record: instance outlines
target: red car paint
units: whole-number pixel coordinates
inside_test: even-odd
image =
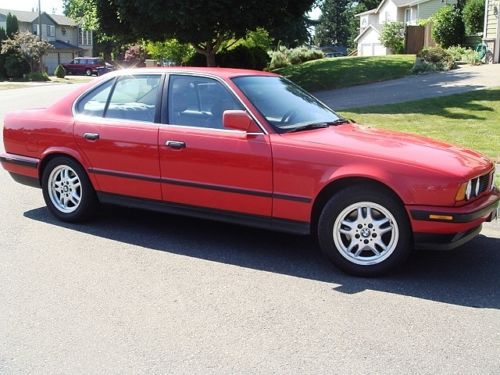
[[[321,205],[324,192],[360,179],[375,181],[390,189],[404,205],[414,234],[451,234],[469,231],[491,218],[500,198],[500,194],[493,187],[469,201],[455,201],[460,186],[473,178],[488,174],[492,185],[494,163],[476,152],[418,136],[365,128],[354,123],[293,133],[278,134],[231,79],[240,76],[276,76],[271,73],[229,69],[191,68],[137,69],[131,73],[196,74],[212,76],[225,83],[240,99],[262,127],[263,132],[247,134],[239,131],[222,131],[155,123],[132,123],[73,117],[73,105],[80,95],[112,77],[130,73],[120,72],[112,73],[78,89],[48,108],[13,112],[6,114],[4,132],[5,154],[0,155],[3,167],[12,174],[39,179],[47,157],[57,154],[71,156],[85,168],[95,191],[154,201],[160,201],[266,218],[281,219],[300,224],[300,229],[289,231],[308,232]],[[429,219],[429,213],[470,216],[471,220],[447,221]],[[182,149],[166,148],[165,143],[172,139],[184,142],[187,146]],[[83,138],[83,133],[96,133],[101,136],[95,141]]]

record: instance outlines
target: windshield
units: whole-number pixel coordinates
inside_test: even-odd
[[[283,77],[259,76],[245,76],[233,78],[234,82],[250,101],[276,130],[280,132],[286,132],[312,125],[326,125],[339,123],[342,118],[299,87]]]

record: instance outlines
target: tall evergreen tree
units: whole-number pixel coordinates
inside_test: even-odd
[[[19,32],[19,28],[18,21],[16,16],[9,13],[6,18],[6,33],[8,38],[10,38],[15,34]]]
[[[316,28],[315,40],[318,45],[347,45],[351,33],[351,29],[349,24],[349,20],[351,5],[351,0],[324,0],[320,8],[322,12]]]
[[[0,45],[3,40],[7,39],[7,35],[5,29],[2,27],[0,27]],[[1,48],[1,44],[0,46]]]

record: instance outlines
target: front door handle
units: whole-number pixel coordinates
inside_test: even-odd
[[[175,149],[182,149],[186,147],[186,146],[185,142],[179,141],[169,140],[165,142],[165,145],[170,148]]]
[[[90,140],[98,140],[99,138],[99,134],[97,133],[84,133],[83,136],[85,139]]]

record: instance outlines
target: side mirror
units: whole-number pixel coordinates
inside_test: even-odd
[[[233,129],[243,131],[249,133],[257,132],[261,133],[260,129],[254,121],[248,114],[245,110],[226,110],[223,114],[223,127],[227,129]]]

